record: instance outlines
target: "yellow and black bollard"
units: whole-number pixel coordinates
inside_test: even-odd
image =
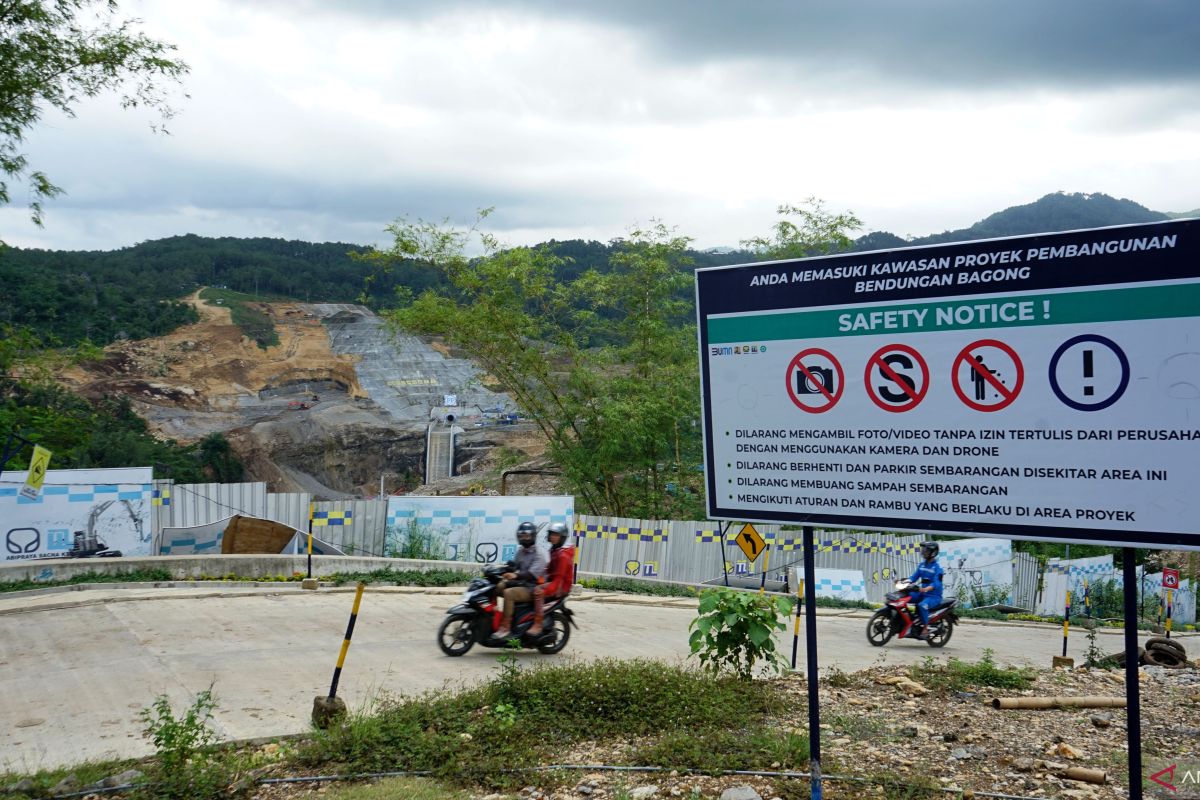
[[[313,723],[316,727],[324,729],[329,727],[333,722],[346,714],[345,702],[336,696],[336,692],[347,653],[349,648],[365,585],[360,581],[357,585],[353,607],[333,676],[328,696],[317,696],[314,700],[312,716]]]

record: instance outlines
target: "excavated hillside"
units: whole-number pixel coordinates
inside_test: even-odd
[[[527,425],[488,425],[488,418],[507,405],[507,398],[486,388],[475,366],[415,337],[394,337],[370,310],[358,306],[277,302],[252,304],[274,322],[280,344],[264,349],[234,324],[230,309],[201,300],[199,291],[189,298],[201,320],[159,338],[114,343],[106,348],[103,361],[72,369],[61,377],[70,388],[87,397],[126,395],[156,434],[183,442],[192,442],[212,433],[224,433],[248,469],[248,479],[268,481],[272,491],[309,491],[326,498],[377,492],[381,474],[393,473],[390,483],[419,481],[423,473],[427,427],[454,424],[462,427],[455,456],[456,473],[484,467],[492,450],[501,445],[522,448],[534,443]],[[456,394],[457,407],[443,406],[447,394]]]

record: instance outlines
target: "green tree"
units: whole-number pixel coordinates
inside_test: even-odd
[[[30,170],[27,158],[20,150],[26,135],[39,121],[46,109],[55,109],[71,117],[79,100],[118,90],[122,107],[149,107],[157,111],[164,123],[175,113],[167,99],[166,87],[177,82],[188,70],[186,63],[171,56],[175,46],[152,39],[137,30],[138,21],[117,19],[117,0],[6,0],[0,3],[0,170],[7,179],[0,181],[0,206],[11,201],[8,180],[26,178],[32,199],[30,206],[34,223],[42,224],[42,200],[62,193],[42,171]],[[84,20],[95,9],[98,21],[90,25]]]
[[[695,515],[702,507],[698,473],[689,467],[699,464],[698,403],[694,329],[685,290],[691,279],[685,252],[689,240],[658,223],[619,242],[607,273],[591,269],[564,280],[571,267],[548,247],[502,249],[495,237],[442,224],[400,221],[387,228],[395,240],[390,250],[369,254],[366,260],[422,264],[445,278],[448,290],[426,290],[402,308],[387,313],[391,322],[416,333],[442,336],[471,355],[508,392],[545,435],[551,456],[560,466],[582,506],[592,512],[658,518]],[[465,249],[477,236],[484,251],[479,258],[467,258]]]
[[[832,254],[849,251],[854,243],[849,234],[861,229],[863,223],[852,212],[834,213],[827,211],[822,200],[810,197],[798,206],[784,204],[777,207],[777,213],[781,218],[772,227],[770,237],[756,237],[740,242],[764,260],[789,259]]]

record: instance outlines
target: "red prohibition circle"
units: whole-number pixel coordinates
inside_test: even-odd
[[[961,351],[954,361],[951,371],[951,383],[959,399],[970,408],[983,412],[993,412],[1003,409],[1015,401],[1023,386],[1024,374],[1023,365],[1017,353],[1008,345],[998,340],[990,339],[983,339],[970,344]],[[1011,388],[1003,385],[987,371],[979,370],[974,361],[970,359],[971,351],[975,348],[985,346],[999,349],[1010,357],[1015,367],[1016,377],[1014,384]],[[959,367],[964,362],[981,375],[985,381],[1003,397],[996,404],[984,404],[967,397],[957,379]]]
[[[842,395],[844,388],[844,372],[838,360],[829,352],[820,348],[808,348],[795,355],[789,363],[785,375],[785,384],[790,398],[795,405],[802,410],[809,413],[822,413],[834,407]],[[837,384],[833,393],[829,392],[820,382],[812,380],[812,376],[802,364],[801,359],[810,355],[818,355],[829,360],[837,374]],[[793,369],[800,369],[827,400],[826,404],[822,406],[808,406],[801,401],[793,389],[791,379]]]
[[[884,346],[878,350],[868,359],[864,375],[864,385],[868,396],[876,406],[888,412],[899,413],[915,408],[924,398],[928,390],[930,382],[930,371],[926,362],[918,351],[907,345],[897,343]],[[882,356],[892,352],[902,352],[912,357],[920,368],[923,378],[921,388],[917,392],[910,391],[905,383],[900,380],[892,368],[882,361]],[[872,391],[871,372],[876,367],[895,382],[909,397],[908,401],[898,404],[886,402]]]

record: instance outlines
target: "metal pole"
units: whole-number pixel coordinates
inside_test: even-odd
[[[765,548],[763,556],[764,560],[764,563],[762,567],[762,576],[759,594],[761,595],[765,593],[765,585],[768,569],[770,545],[768,544]]]
[[[1165,632],[1166,638],[1170,638],[1172,626],[1172,606],[1173,594],[1172,590],[1168,589],[1166,591],[1166,613]]]
[[[312,532],[313,522],[314,504],[310,502],[310,513],[308,521],[307,561],[307,578],[312,579],[312,562],[313,536]]]
[[[800,630],[801,615],[803,604],[805,580],[800,578],[796,596],[796,605],[791,668],[794,671],[797,665],[798,645]]]
[[[724,583],[726,587],[730,587],[729,578],[729,572],[725,550],[725,536],[732,522],[727,522],[721,527],[720,534],[720,547],[722,559]]]
[[[1063,634],[1062,655],[1065,659],[1067,655],[1069,625],[1069,621],[1071,610],[1071,595],[1070,584],[1068,580],[1068,587],[1066,591],[1066,600],[1063,624]]]
[[[815,604],[815,565],[813,527],[803,526],[804,564],[804,592],[806,627],[806,667],[808,695],[811,787],[811,800],[822,800],[822,783],[820,767],[820,723],[817,660],[817,646]]]
[[[1065,556],[1067,580],[1066,583],[1066,599],[1063,626],[1063,639],[1062,656],[1065,658],[1067,654],[1069,627],[1069,622],[1071,610],[1071,593],[1072,585],[1071,576],[1072,570],[1070,562],[1070,543],[1065,545]]]
[[[1123,565],[1125,664],[1125,678],[1127,706],[1128,782],[1129,800],[1143,800],[1141,742],[1139,668],[1137,655],[1138,651],[1138,635],[1137,580],[1135,564],[1135,549],[1126,546],[1122,549]]]
[[[341,673],[350,643],[365,586],[365,583],[359,582],[357,585],[355,598],[346,633],[334,672],[328,697],[331,698],[335,697]]]

